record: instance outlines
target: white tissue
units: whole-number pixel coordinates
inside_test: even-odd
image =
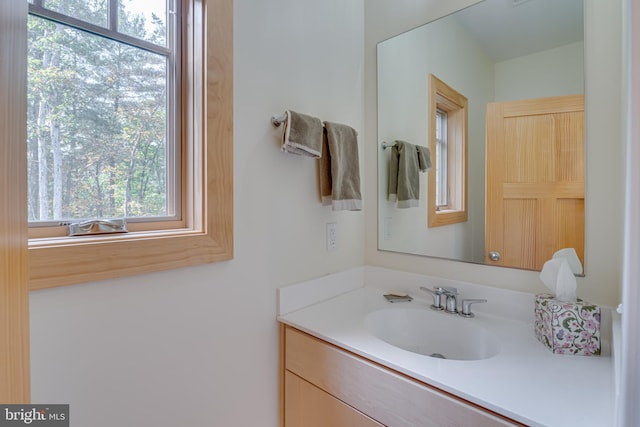
[[[582,266],[573,248],[566,249],[562,249],[554,254],[553,257],[544,264],[539,277],[546,287],[552,291],[558,301],[565,302],[575,302],[577,298],[576,294],[577,282],[574,274],[582,274]]]
[[[574,248],[564,248],[559,250],[553,254],[552,258],[566,258],[573,273],[579,275],[583,274],[583,268],[579,258]]]

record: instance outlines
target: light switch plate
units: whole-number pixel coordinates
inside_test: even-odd
[[[336,251],[338,247],[338,230],[337,223],[326,223],[326,243],[327,251]]]

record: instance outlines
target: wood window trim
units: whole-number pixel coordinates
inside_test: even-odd
[[[0,402],[7,404],[23,404],[30,401],[30,362],[28,274],[27,249],[27,183],[22,177],[26,176],[27,165],[25,116],[27,109],[25,97],[27,60],[25,54],[27,47],[26,35],[27,31],[27,3],[23,1],[1,1],[0,6],[0,174],[0,258],[0,345]]]
[[[436,155],[436,111],[439,109],[447,112],[448,164],[449,199],[453,208],[445,210],[437,210],[435,197],[436,191],[436,173],[435,166],[428,171],[428,227],[435,227],[464,222],[468,220],[467,197],[467,166],[468,114],[468,99],[432,74],[429,74],[428,85],[429,89],[428,100],[429,145],[432,157]],[[438,164],[435,156],[432,160],[432,164]]]
[[[232,259],[233,255],[233,0],[195,0],[195,13],[190,17],[187,29],[191,40],[190,47],[195,52],[192,70],[202,75],[203,79],[193,79],[193,92],[202,96],[195,96],[186,108],[187,126],[183,126],[184,136],[193,140],[183,152],[186,168],[183,203],[186,207],[186,223],[184,227],[171,230],[145,231],[95,237],[29,239],[29,282],[31,290],[55,287],[190,266]],[[198,37],[197,28],[203,28],[203,37]]]

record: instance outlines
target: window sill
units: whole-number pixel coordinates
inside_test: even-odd
[[[39,238],[33,238],[29,240],[29,249],[52,247],[71,246],[80,246],[92,244],[103,244],[109,242],[118,242],[147,239],[170,238],[175,237],[186,236],[203,235],[202,231],[194,230],[177,229],[175,230],[160,230],[140,232],[117,233],[68,237],[70,236]]]
[[[33,239],[29,242],[30,290],[35,290],[152,272],[233,259],[232,237],[230,232],[218,240],[210,234],[194,230],[174,230],[170,231],[131,233],[116,235],[103,235],[99,237],[76,237]]]
[[[429,227],[435,227],[454,224],[459,223],[466,222],[468,218],[467,211],[465,210],[439,210],[441,211],[429,212]]]

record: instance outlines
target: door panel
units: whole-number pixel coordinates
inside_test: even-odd
[[[571,96],[493,103],[487,105],[487,188],[485,256],[487,262],[492,264],[526,269],[539,270],[555,251],[565,247],[573,247],[584,265],[584,96]],[[500,252],[500,259],[496,261],[490,259],[488,255],[491,251]]]
[[[535,252],[528,249],[535,244],[535,229],[534,225],[537,207],[537,201],[529,199],[506,199],[503,205],[504,213],[504,233],[511,239],[505,239],[503,249],[498,251],[501,253],[503,265],[518,265],[522,268],[532,269],[535,268]]]

